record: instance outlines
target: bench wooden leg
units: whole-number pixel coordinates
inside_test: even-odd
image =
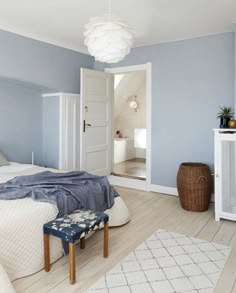
[[[109,227],[108,223],[104,223],[104,258],[107,258],[108,256],[108,248],[109,232]]]
[[[49,234],[44,234],[44,259],[45,271],[48,272],[50,271],[50,243]]]
[[[83,249],[85,248],[85,237],[82,237],[80,240],[80,248]]]
[[[75,267],[75,254],[76,248],[75,243],[69,243],[69,270],[70,280],[70,284],[74,284],[75,282],[75,276],[76,272]]]

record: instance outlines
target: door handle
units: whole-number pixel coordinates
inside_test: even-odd
[[[83,122],[83,132],[85,132],[86,128],[86,126],[91,127],[92,125],[88,123],[86,123],[85,119]]]

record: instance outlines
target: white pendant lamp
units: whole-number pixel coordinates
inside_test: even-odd
[[[130,50],[133,44],[133,40],[134,34],[130,27],[126,24],[120,20],[111,17],[110,8],[110,0],[109,1],[109,15],[104,17],[99,17],[91,18],[89,22],[85,27],[85,34],[84,32],[85,40],[85,44],[88,48],[89,53],[94,56],[96,61],[108,63],[116,63],[124,59],[124,57],[130,53]]]

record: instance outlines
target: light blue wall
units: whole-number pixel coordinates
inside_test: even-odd
[[[152,62],[152,183],[172,187],[176,186],[176,174],[180,163],[184,161],[201,161],[213,166],[213,137],[212,128],[218,125],[215,116],[219,105],[234,105],[234,33],[226,33],[218,35],[133,49],[130,55],[122,62],[115,66],[124,66]],[[0,147],[11,160],[22,162],[30,162],[32,149],[36,152],[36,159],[42,160],[42,107],[41,90],[36,87],[31,88],[29,84],[60,91],[79,93],[80,67],[102,69],[104,64],[94,63],[92,57],[69,50],[2,31],[0,31],[0,76],[25,81],[26,85],[11,81],[0,79]]]
[[[234,34],[235,38],[234,47],[234,53],[235,51],[234,58],[234,70],[235,68],[234,73],[235,73],[234,76],[234,101],[235,117],[236,120],[236,25],[235,23]]]
[[[42,102],[40,89],[30,87],[15,81],[3,79],[0,79],[0,148],[9,160],[24,163],[31,163],[31,152],[34,151],[36,163],[40,163],[41,159],[42,145],[42,115],[41,117],[42,109]]]
[[[79,93],[80,89],[80,67],[89,68],[93,68],[94,58],[85,54],[80,53],[42,42],[21,36],[1,30],[0,31],[0,76],[12,78],[44,86],[58,91],[62,91],[74,93]]]
[[[0,98],[0,146],[11,160],[27,163],[31,157],[31,151],[35,149],[35,155],[36,163],[42,163],[42,99],[41,94],[53,91],[61,91],[75,93],[79,93],[80,89],[80,67],[93,68],[94,62],[94,58],[85,54],[66,49],[4,31],[0,30]],[[1,82],[7,78],[11,81],[6,85]],[[37,89],[32,92],[31,88]]]
[[[222,34],[144,47],[133,49],[130,55],[125,58],[125,60],[113,67],[125,66],[152,62],[152,183],[165,186],[176,187],[176,176],[179,164],[185,161],[197,161],[206,163],[213,167],[213,135],[212,128],[217,127],[219,123],[215,118],[219,105],[225,105],[234,106],[234,33],[225,33]],[[105,66],[96,62],[93,67],[100,69]]]

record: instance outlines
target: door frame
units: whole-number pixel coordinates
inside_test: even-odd
[[[142,70],[146,71],[146,132],[147,138],[146,161],[146,181],[143,181],[135,179],[126,178],[115,176],[109,176],[109,180],[112,184],[125,187],[132,188],[149,191],[151,190],[151,141],[152,109],[151,105],[152,97],[152,62],[148,62],[144,64],[129,66],[109,68],[104,69],[105,72],[113,74],[126,73],[138,71],[142,71]],[[114,165],[114,96],[113,94],[112,101],[112,149],[111,151],[112,155],[112,168]]]

